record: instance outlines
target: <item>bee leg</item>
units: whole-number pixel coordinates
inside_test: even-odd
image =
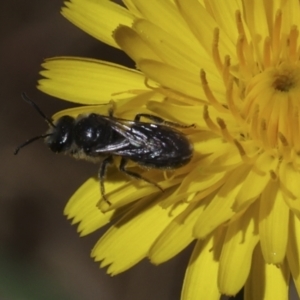
[[[154,115],[148,114],[137,114],[135,117],[134,121],[140,121],[141,117],[143,117],[152,121],[158,124],[161,124],[166,125],[172,127],[182,128],[186,128],[195,127],[195,125],[194,124],[190,125],[184,125],[173,122],[167,121],[162,118],[159,117]]]
[[[106,173],[107,165],[111,164],[113,161],[112,156],[109,156],[103,160],[100,165],[100,167],[98,173],[98,177],[100,181],[100,187],[101,195],[104,201],[111,205],[111,204],[107,198],[105,194],[104,180],[105,178]]]
[[[135,172],[130,171],[126,169],[126,166],[128,162],[128,160],[124,158],[121,158],[120,167],[119,165],[119,170],[124,173],[131,177],[135,178],[136,179],[142,180],[146,182],[155,186],[163,192],[164,190],[156,183],[147,179],[139,174]]]
[[[115,110],[115,106],[116,106],[114,101],[112,99],[109,103],[110,106],[108,111],[109,117],[113,118],[113,114]]]

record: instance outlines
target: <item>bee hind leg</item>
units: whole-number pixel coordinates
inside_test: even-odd
[[[104,180],[105,178],[107,167],[107,166],[113,162],[112,156],[109,156],[103,160],[100,165],[98,173],[98,177],[100,181],[100,189],[101,195],[103,200],[110,205],[111,205],[110,201],[107,198],[105,194]]]
[[[120,163],[119,170],[124,173],[131,177],[136,178],[134,179],[142,180],[146,182],[155,186],[163,192],[164,190],[156,183],[150,180],[135,172],[130,171],[126,169],[126,166],[128,162],[128,160],[124,158],[122,158]]]

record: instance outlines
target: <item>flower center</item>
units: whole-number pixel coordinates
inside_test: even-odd
[[[291,68],[292,67],[289,67],[285,68],[280,68],[279,70],[275,70],[274,74],[273,85],[274,89],[283,92],[287,92],[293,88],[297,82],[297,72],[299,75],[299,69]]]
[[[274,149],[278,149],[280,153],[283,145],[296,148],[297,153],[300,149],[300,141],[299,143],[300,133],[299,109],[300,103],[300,68],[297,64],[283,63],[280,66],[268,69],[253,77],[248,84],[246,89],[244,101],[244,106],[242,110],[242,115],[244,119],[249,127],[249,134],[252,139],[258,141],[261,146],[266,150]]]

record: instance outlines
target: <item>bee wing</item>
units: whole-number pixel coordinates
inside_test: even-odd
[[[113,153],[119,150],[124,149],[124,147],[126,147],[130,145],[130,144],[131,143],[126,140],[122,140],[122,141],[108,145],[104,147],[98,148],[93,148],[92,151],[94,153]]]
[[[91,152],[98,153],[103,153],[117,154],[125,148],[131,145],[138,147],[144,146],[148,140],[146,135],[141,132],[136,128],[133,128],[133,125],[137,123],[137,122],[120,119],[114,118],[104,117],[110,124],[114,131],[115,131],[125,138],[103,147],[103,145],[99,148],[93,148]]]
[[[113,129],[121,135],[131,144],[138,147],[145,145],[147,143],[148,139],[147,135],[146,135],[132,126],[137,123],[136,122],[124,120],[113,119],[109,119],[109,123],[110,122]],[[123,147],[119,148],[120,149]]]

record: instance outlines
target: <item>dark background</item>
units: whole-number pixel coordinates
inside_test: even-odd
[[[74,26],[60,15],[61,0],[42,1],[34,0],[24,1],[18,0],[0,1],[0,77],[0,131],[1,142],[0,147],[1,164],[0,169],[0,300],[81,299],[91,300],[96,299],[110,300],[117,299],[129,300],[179,299],[185,270],[192,248],[188,249],[176,258],[158,267],[153,266],[146,260],[124,273],[112,278],[89,257],[91,249],[103,232],[98,232],[80,239],[75,228],[63,215],[63,209],[72,193],[89,177],[96,174],[98,166],[82,161],[76,161],[71,158],[51,153],[41,141],[35,143],[23,149],[17,157],[13,155],[14,149],[28,138],[44,133],[48,126],[30,106],[21,99],[21,92],[25,90],[31,98],[35,100],[45,113],[49,116],[62,109],[73,105],[42,94],[35,88],[39,77],[40,65],[45,58],[65,55],[97,58],[133,66],[132,62],[120,51],[107,47]]]

